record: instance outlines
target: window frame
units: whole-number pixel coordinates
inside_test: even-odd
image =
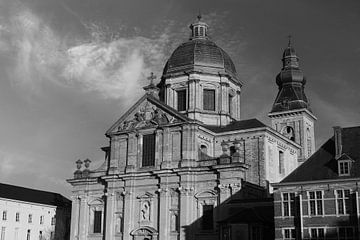
[[[336,207],[336,215],[348,215],[352,213],[352,202],[351,197],[352,191],[349,189],[335,189],[334,191]],[[340,192],[341,190],[341,197],[339,197],[338,192]],[[346,198],[346,192],[344,191],[348,191],[348,195]],[[339,209],[341,205],[342,213],[340,210],[339,212]],[[347,207],[348,206],[350,207]]]
[[[32,223],[32,219],[33,215],[31,214],[29,214],[28,217],[28,223]]]
[[[307,192],[308,204],[308,215],[311,216],[321,216],[325,215],[324,206],[324,191],[322,190],[317,190],[315,191],[309,191]],[[314,202],[315,210],[315,214],[312,214],[311,206],[311,202]],[[314,198],[310,198],[310,193],[314,193]],[[321,194],[321,198],[318,198],[317,193],[320,192]],[[321,207],[318,206],[319,202],[321,203]],[[321,213],[319,213],[319,210],[321,210]]]
[[[326,237],[325,238],[326,234],[326,228],[324,227],[316,227],[314,228],[309,228],[309,233],[310,239],[315,240],[324,240]],[[319,236],[319,230],[323,230],[323,236]],[[315,230],[316,234],[316,236],[313,236],[313,230]]]
[[[294,228],[283,228],[282,231],[282,239],[287,240],[295,240],[296,238],[296,229]],[[289,232],[289,237],[285,236],[287,235],[287,231],[289,231],[288,234]]]
[[[177,111],[181,112],[186,111],[187,111],[188,107],[187,105],[188,101],[187,102],[188,97],[187,90],[186,88],[183,88],[175,90],[176,94],[176,107]],[[184,99],[182,103],[183,104],[183,108],[180,109],[180,106],[182,106],[180,103],[179,99],[180,97],[179,92],[180,94],[180,92],[184,94]]]
[[[20,212],[16,212],[15,215],[15,222],[20,222]]]
[[[217,108],[216,107],[216,89],[212,88],[204,88],[202,92],[203,96],[203,106],[202,106],[204,111],[215,112]],[[211,91],[214,95],[213,96],[213,108],[206,108],[208,105],[204,105],[209,101],[205,101],[208,100],[204,98],[209,97],[209,95],[206,95],[205,92],[210,93]],[[212,105],[209,105],[209,107],[210,106]]]
[[[278,154],[279,159],[278,161],[279,165],[278,165],[279,167],[278,171],[279,173],[280,174],[285,174],[285,153],[281,150],[280,149],[278,153],[279,155]]]
[[[338,172],[339,176],[350,176],[351,164],[352,166],[351,161],[352,160],[338,160]],[[347,165],[347,169],[346,173],[345,170],[342,174],[342,170],[341,166],[346,164]]]
[[[7,210],[4,210],[2,213],[2,219],[3,221],[7,221]]]
[[[215,207],[214,204],[203,204],[202,207],[202,214],[201,229],[206,231],[210,231],[214,230],[214,211]],[[205,216],[205,212],[206,211],[204,211],[206,207],[211,207],[211,213],[207,213],[207,215]],[[205,218],[206,217],[210,217],[209,218],[208,220],[207,218],[205,222]],[[209,212],[208,209],[206,212]],[[210,225],[206,224],[209,223],[210,223]]]
[[[142,135],[142,150],[141,167],[144,168],[155,167],[156,163],[156,134],[154,133],[150,133]],[[151,146],[148,146],[149,149],[152,148],[152,150],[145,150],[147,149],[147,145],[146,147],[145,144],[149,144]],[[149,153],[151,153],[151,156],[149,156]],[[147,138],[151,136],[151,140],[150,138]],[[150,142],[145,142],[145,141],[149,141]]]
[[[296,211],[295,204],[296,196],[295,192],[282,192],[281,195],[282,214],[283,217],[294,217],[295,215],[295,209]],[[285,212],[285,207],[287,203],[287,209]],[[287,199],[284,198],[284,196],[287,196]],[[293,195],[293,199],[291,198]],[[287,215],[286,213],[287,211]]]

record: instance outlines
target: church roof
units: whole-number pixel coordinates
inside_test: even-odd
[[[236,121],[234,121],[229,124],[225,126],[220,126],[202,125],[206,128],[212,131],[212,132],[219,133],[232,131],[239,130],[244,130],[258,128],[263,127],[267,127],[266,125],[257,119],[253,118],[255,119],[251,119]]]
[[[37,203],[42,204],[56,206],[70,206],[71,202],[70,200],[57,193],[50,192],[32,189],[6,184],[0,183],[0,198],[16,200],[33,203]]]
[[[235,81],[239,81],[238,80],[237,74],[235,66],[233,62],[229,56],[222,48],[218,47],[215,43],[208,39],[191,39],[177,47],[167,62],[165,66],[163,71],[163,75],[172,75],[183,74],[187,71],[198,71],[204,73],[217,74],[221,73],[230,75]]]
[[[341,132],[342,146],[342,153],[347,155],[354,161],[351,169],[350,176],[339,176],[338,171],[338,159],[335,158],[335,141],[333,137],[326,141],[310,158],[297,168],[284,179],[282,180],[280,184],[282,183],[301,182],[323,180],[351,178],[356,178],[360,177],[360,152],[359,148],[360,144],[360,126],[356,127],[342,128]]]

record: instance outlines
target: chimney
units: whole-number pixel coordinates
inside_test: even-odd
[[[341,135],[342,131],[340,130],[342,130],[340,126],[336,126],[332,128],[335,130],[334,131],[335,145],[335,157],[336,159],[340,157],[342,153],[342,133]]]

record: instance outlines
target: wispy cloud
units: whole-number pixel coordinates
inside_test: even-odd
[[[9,44],[13,46],[12,56],[14,63],[13,68],[9,69],[14,85],[23,87],[34,93],[39,93],[43,82],[45,81],[69,87],[78,87],[82,90],[94,92],[105,98],[114,98],[132,101],[144,84],[147,75],[152,71],[159,71],[164,61],[164,49],[169,39],[166,33],[159,34],[156,38],[137,37],[122,37],[120,32],[115,34],[110,32],[106,28],[90,22],[83,27],[89,30],[89,37],[80,41],[70,41],[61,36],[43,20],[28,9],[22,7],[11,19],[8,23],[0,28],[0,47]]]

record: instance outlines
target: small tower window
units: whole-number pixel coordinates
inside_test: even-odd
[[[185,89],[183,90],[178,90],[177,93],[177,110],[180,111],[185,111],[186,109],[186,91]]]
[[[207,154],[207,146],[206,145],[202,145],[201,144],[200,149],[203,154]]]
[[[309,157],[312,153],[312,146],[311,146],[312,144],[310,132],[310,130],[308,127],[306,131],[307,133],[306,132],[307,136],[307,156]]]
[[[215,111],[215,90],[211,89],[204,89],[203,94],[203,108],[204,110]]]

